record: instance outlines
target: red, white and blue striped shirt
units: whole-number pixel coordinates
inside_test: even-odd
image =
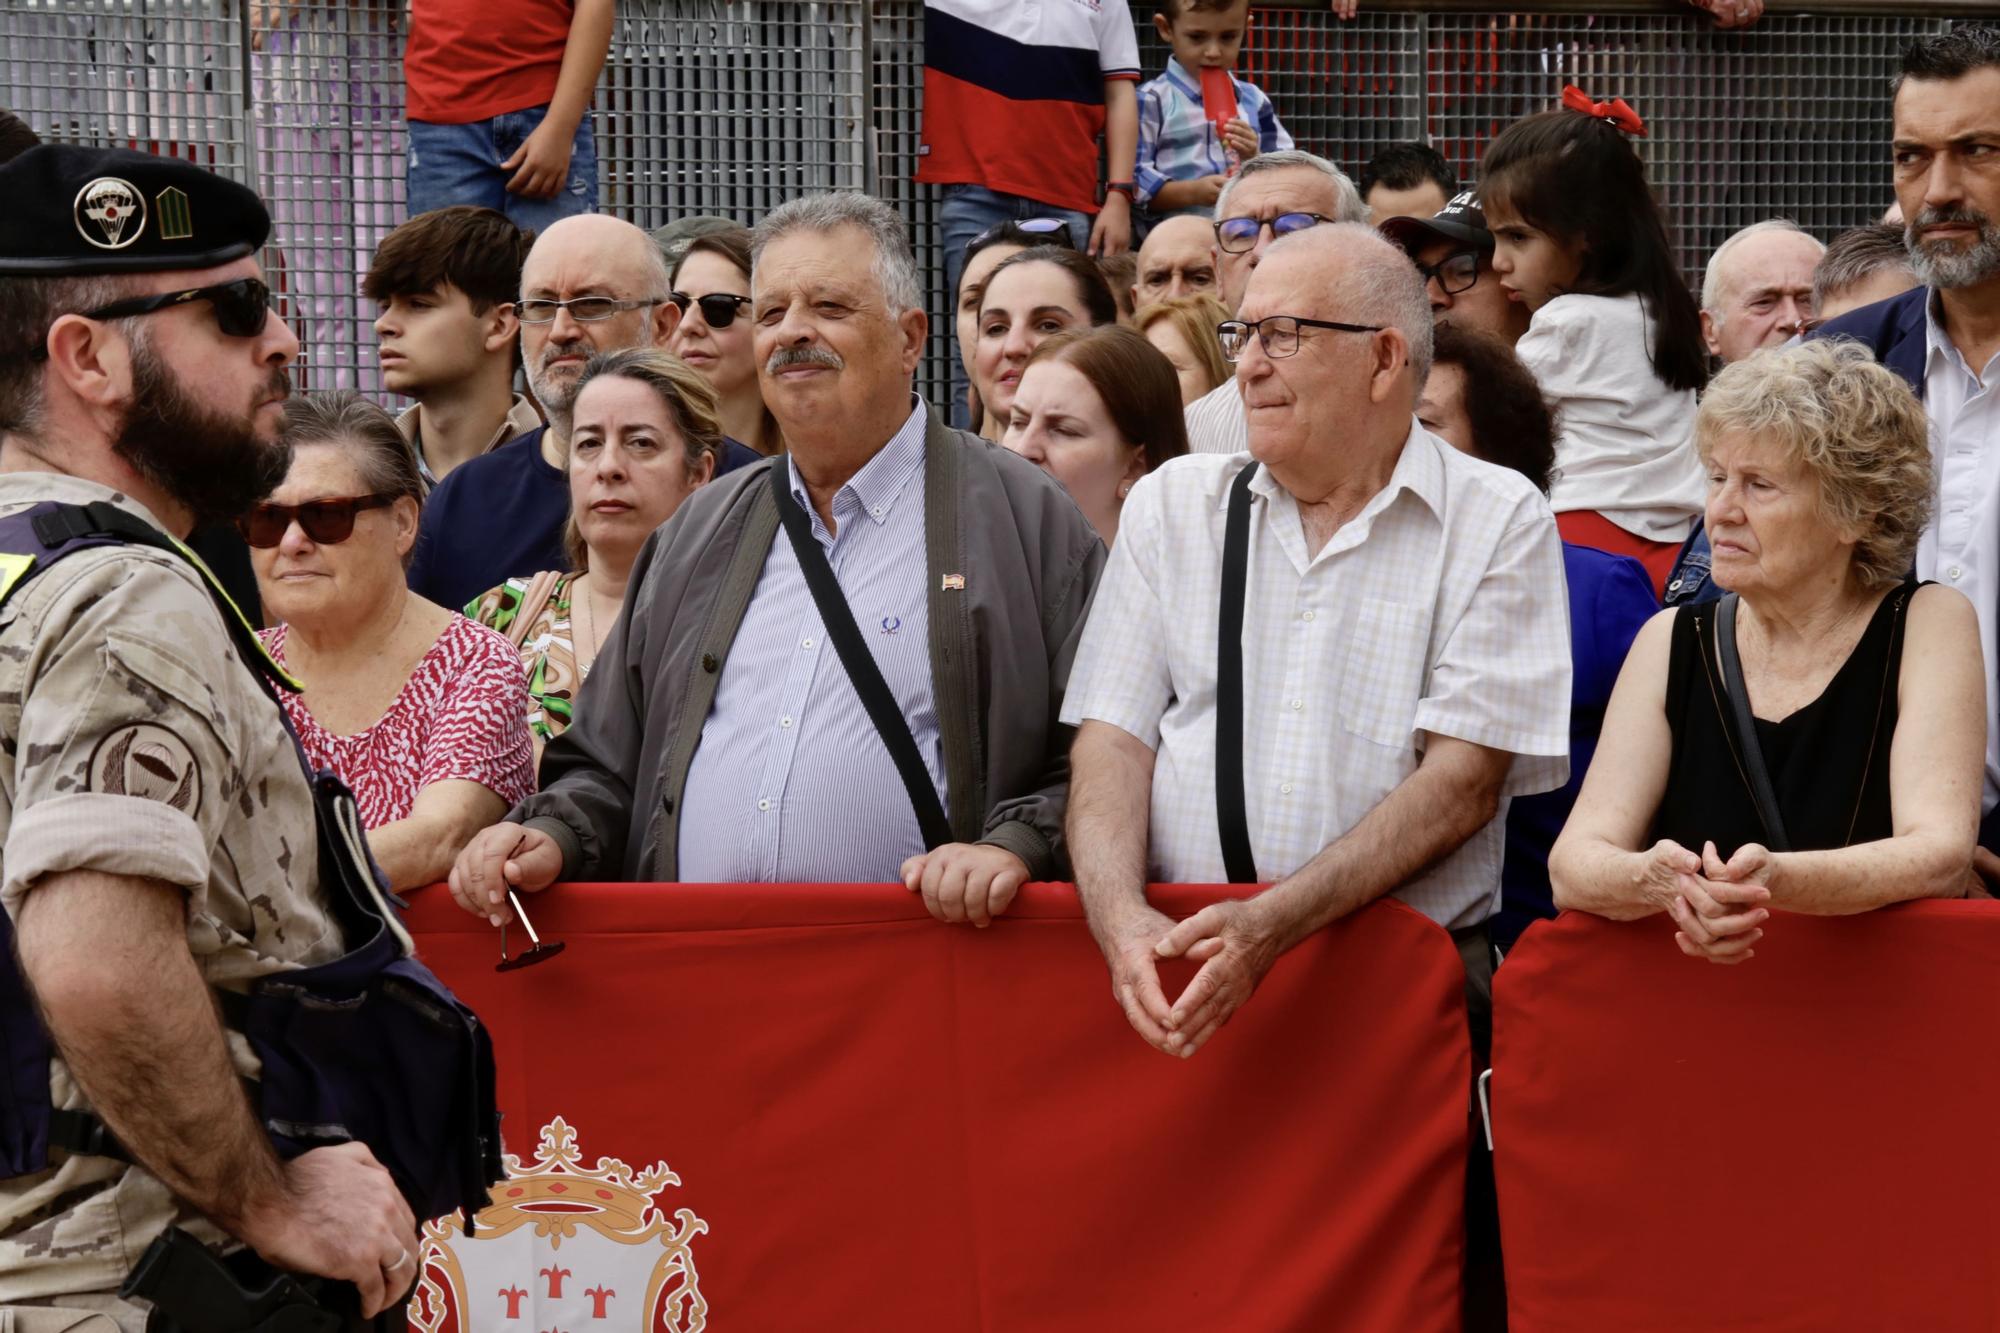
[[[1139,78],[1137,43],[1129,6],[1110,0],[927,0],[925,7],[924,114],[917,181],[938,184],[971,184],[1090,214],[1097,210],[1098,156],[1096,141],[1105,125],[1104,81]]]

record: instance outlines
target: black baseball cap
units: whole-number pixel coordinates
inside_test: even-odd
[[[258,251],[272,230],[268,212],[253,190],[189,162],[131,150],[43,144],[24,151],[0,167],[0,198],[12,201],[0,216],[0,275],[61,276],[194,270],[216,267]]]
[[[1476,190],[1467,190],[1455,195],[1444,208],[1428,219],[1403,216],[1386,219],[1378,228],[1385,237],[1411,253],[1442,240],[1471,246],[1482,251],[1491,251],[1494,245],[1492,233],[1488,229]]]

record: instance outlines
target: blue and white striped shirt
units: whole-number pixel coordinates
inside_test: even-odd
[[[725,662],[687,779],[679,830],[679,873],[683,882],[895,882],[904,858],[924,851],[922,835],[897,770],[829,640],[792,548],[780,529]],[[947,795],[929,652],[924,497],[927,408],[920,399],[893,438],[834,495],[836,533],[829,533],[789,459],[791,492],[805,510],[872,654],[907,722],[942,802]]]
[[[1164,184],[1224,173],[1229,170],[1228,150],[1213,125],[1204,118],[1200,80],[1169,56],[1164,74],[1141,85],[1139,92],[1139,137],[1134,179],[1136,204],[1146,208]],[[1239,117],[1257,131],[1260,153],[1293,148],[1293,140],[1281,125],[1269,97],[1258,88],[1232,74]]]

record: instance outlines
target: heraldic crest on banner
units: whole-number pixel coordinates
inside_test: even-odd
[[[639,1173],[617,1159],[599,1158],[594,1168],[584,1169],[576,1131],[559,1116],[542,1129],[535,1161],[525,1165],[513,1154],[506,1155],[508,1178],[493,1187],[490,1204],[477,1214],[475,1234],[467,1236],[455,1217],[428,1223],[424,1229],[420,1281],[409,1307],[410,1325],[421,1333],[592,1333],[695,1333],[706,1328],[707,1303],[701,1292],[691,1243],[709,1228],[691,1209],[681,1208],[670,1219],[654,1197],[682,1181],[663,1161]]]

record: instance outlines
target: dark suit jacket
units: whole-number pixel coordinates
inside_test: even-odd
[[[1922,285],[1893,298],[1852,311],[1817,328],[1809,338],[1839,337],[1857,341],[1871,348],[1880,363],[1899,374],[1921,395],[1924,387],[1926,352],[1926,307],[1932,291]]]
[[[1926,308],[1932,291],[1920,286],[1896,297],[1851,312],[1821,326],[1812,337],[1846,337],[1870,347],[1879,362],[1899,374],[1922,396],[1927,353],[1926,332]],[[1983,818],[1978,842],[1986,848],[2000,854],[2000,805]]]

